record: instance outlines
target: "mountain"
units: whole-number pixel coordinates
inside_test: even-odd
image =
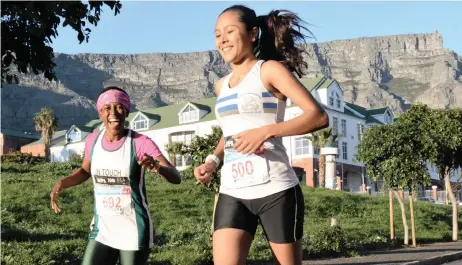
[[[32,116],[44,106],[53,107],[60,122],[60,128],[66,129],[73,124],[81,124],[98,117],[94,107],[98,92],[107,85],[116,84],[122,86],[130,94],[134,106],[139,110],[214,96],[214,85],[217,80],[227,74],[230,70],[216,50],[190,53],[120,54],[56,54],[55,60],[58,82],[49,82],[41,76],[29,75],[20,76],[20,84],[3,84],[1,96],[1,110],[2,126],[9,128],[33,129]],[[443,47],[443,40],[441,35],[436,31],[428,34],[413,34],[360,38],[310,44],[306,46],[308,69],[305,79],[323,75],[337,80],[345,92],[345,100],[367,108],[389,106],[397,115],[416,102],[421,102],[435,108],[449,108],[462,107],[462,57]]]

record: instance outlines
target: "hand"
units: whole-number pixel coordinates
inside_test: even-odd
[[[149,155],[145,153],[143,155],[143,159],[140,161],[137,162],[143,167],[146,168],[152,172],[158,173],[160,166],[160,162]]]
[[[199,166],[194,169],[194,175],[198,181],[199,182],[203,184],[206,184],[210,182],[210,179],[211,175],[215,170],[217,166],[215,162],[213,161],[209,161]]]
[[[55,185],[51,193],[50,194],[51,199],[50,204],[51,202],[51,207],[54,211],[55,213],[59,213],[61,210],[57,203],[56,202],[59,196],[59,194],[62,190],[62,182],[60,181],[58,181]]]
[[[234,149],[244,155],[247,154],[252,154],[258,152],[256,151],[261,151],[263,143],[268,139],[269,139],[270,135],[265,127],[262,127],[254,129],[248,130],[232,136],[232,138],[236,140],[234,144]]]

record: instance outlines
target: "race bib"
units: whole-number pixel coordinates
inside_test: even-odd
[[[118,215],[131,214],[133,209],[132,203],[131,190],[130,186],[96,186],[95,189],[95,193],[96,205],[98,214],[103,215]]]
[[[269,176],[267,160],[263,152],[259,152],[259,154],[243,155],[233,150],[228,142],[225,148],[224,164],[221,170],[222,177],[221,179],[223,187],[232,188],[241,188],[262,184],[270,181]],[[232,140],[226,139],[224,141],[230,141]]]

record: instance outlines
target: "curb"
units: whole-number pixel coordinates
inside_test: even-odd
[[[426,259],[418,261],[403,263],[400,265],[435,265],[453,261],[460,259],[462,259],[462,251],[458,251],[447,254],[438,256],[436,256]]]

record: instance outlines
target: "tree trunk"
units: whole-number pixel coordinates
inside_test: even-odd
[[[393,192],[398,200],[399,204],[400,204],[402,220],[403,224],[404,232],[404,245],[408,245],[409,239],[409,232],[406,215],[405,206],[402,199],[398,193],[397,191],[393,191]]]
[[[319,184],[321,187],[325,187],[325,174],[326,160],[325,155],[320,155],[319,158]]]
[[[44,132],[42,135],[43,140],[44,144],[45,152],[45,159],[46,161],[50,161],[50,141],[48,133]]]
[[[458,210],[456,200],[456,198],[452,190],[452,187],[450,181],[450,177],[449,170],[446,170],[445,175],[445,186],[447,187],[447,191],[451,200],[453,213],[452,212],[453,229],[452,240],[454,241],[458,241]]]
[[[416,247],[416,243],[415,228],[414,208],[414,201],[413,194],[414,193],[410,192],[409,197],[410,210],[411,216],[411,228],[412,242],[412,246],[415,247]]]
[[[390,188],[389,193],[389,213],[390,231],[390,238],[393,242],[395,239],[394,223],[393,208],[393,198],[392,191]]]

